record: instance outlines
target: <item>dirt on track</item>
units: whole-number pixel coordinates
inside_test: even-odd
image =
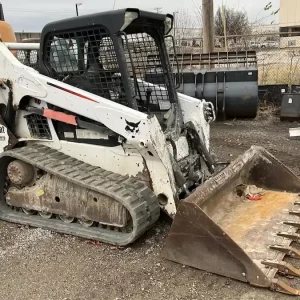
[[[165,239],[170,227],[170,222],[167,217],[162,217],[155,227],[130,247],[120,249],[108,245],[97,243],[38,229],[31,229],[8,223],[0,222],[0,276],[1,280],[0,289],[0,299],[21,300],[79,300],[83,299],[112,300],[131,299],[136,300],[147,299],[182,300],[205,299],[238,299],[242,300],[293,299],[289,296],[252,287],[240,282],[167,261],[161,257],[161,252]],[[213,124],[211,146],[215,154],[221,161],[232,160],[253,145],[263,146],[300,176],[300,141],[288,139],[288,128],[299,126],[293,123],[281,123],[278,119],[270,117],[266,119],[235,121],[227,121]]]

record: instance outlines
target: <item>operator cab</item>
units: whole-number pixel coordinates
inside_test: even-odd
[[[171,108],[172,104],[177,102],[177,96],[165,42],[165,36],[171,31],[173,24],[173,16],[147,12],[136,9],[124,9],[120,10],[82,16],[51,23],[45,26],[42,33],[39,71],[43,74],[110,100],[143,112],[155,114],[160,119]]]

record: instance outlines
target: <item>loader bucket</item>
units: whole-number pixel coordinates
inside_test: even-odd
[[[300,295],[300,291],[290,285],[290,277],[300,276],[300,270],[284,260],[287,255],[293,258],[289,260],[300,258],[300,251],[293,247],[291,243],[300,241],[300,235],[296,234],[300,226],[300,179],[273,156],[262,148],[253,146],[217,175],[206,182],[187,198],[180,203],[163,251],[164,257],[173,261],[207,271],[246,282],[256,286],[268,288],[285,293],[296,295]],[[249,200],[238,192],[239,187],[253,185],[264,190],[260,200],[254,201]]]

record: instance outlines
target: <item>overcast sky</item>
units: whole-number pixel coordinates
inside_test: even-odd
[[[75,2],[82,2],[82,6],[79,6],[79,14],[85,14],[109,10],[113,8],[115,2],[115,8],[135,7],[146,10],[154,11],[154,8],[160,7],[163,12],[171,13],[178,10],[188,10],[193,15],[197,6],[195,3],[201,4],[201,0],[112,0],[78,0],[80,1],[67,0],[0,0],[3,5],[5,18],[13,27],[15,31],[31,31],[36,32],[41,31],[44,25],[51,21],[62,19],[75,16]],[[259,20],[263,23],[269,24],[273,21],[278,24],[278,17],[266,17],[271,14],[262,10],[271,0],[223,0],[224,4],[241,10],[245,10],[248,14],[250,21]],[[272,0],[274,11],[279,8],[279,0]],[[222,0],[214,0],[215,9],[222,4]]]

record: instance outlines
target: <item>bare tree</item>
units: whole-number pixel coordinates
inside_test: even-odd
[[[193,6],[188,9],[183,9],[173,12],[174,18],[174,25],[172,34],[175,38],[176,42],[176,47],[177,53],[188,51],[192,48],[198,47],[199,48],[202,44],[202,30],[201,26],[202,22],[201,5],[193,2]],[[171,48],[172,48],[171,42],[170,44]],[[194,0],[193,1],[198,1]]]
[[[193,0],[193,9],[194,15],[196,22],[196,27],[197,25],[200,29],[202,26],[202,6],[198,0]]]
[[[216,36],[224,36],[224,32],[223,13],[224,11],[224,18],[226,22],[226,34],[227,36],[234,35],[244,35],[250,33],[250,27],[248,17],[246,12],[226,7],[225,6],[223,10],[221,9],[223,8],[219,7],[216,14],[215,19],[215,32]]]
[[[186,38],[186,39],[194,37],[195,33],[197,29],[200,30],[201,24],[201,18],[199,18],[199,11],[195,12],[194,16],[190,11],[184,9],[179,11],[178,11],[175,16],[176,31],[176,36],[179,38]]]
[[[175,30],[176,42],[177,46],[181,47],[192,46],[192,47],[201,45],[201,39],[202,35],[201,24],[200,9],[193,9],[193,12],[184,9],[176,12],[175,15]],[[182,51],[182,49],[178,49],[178,51]]]

